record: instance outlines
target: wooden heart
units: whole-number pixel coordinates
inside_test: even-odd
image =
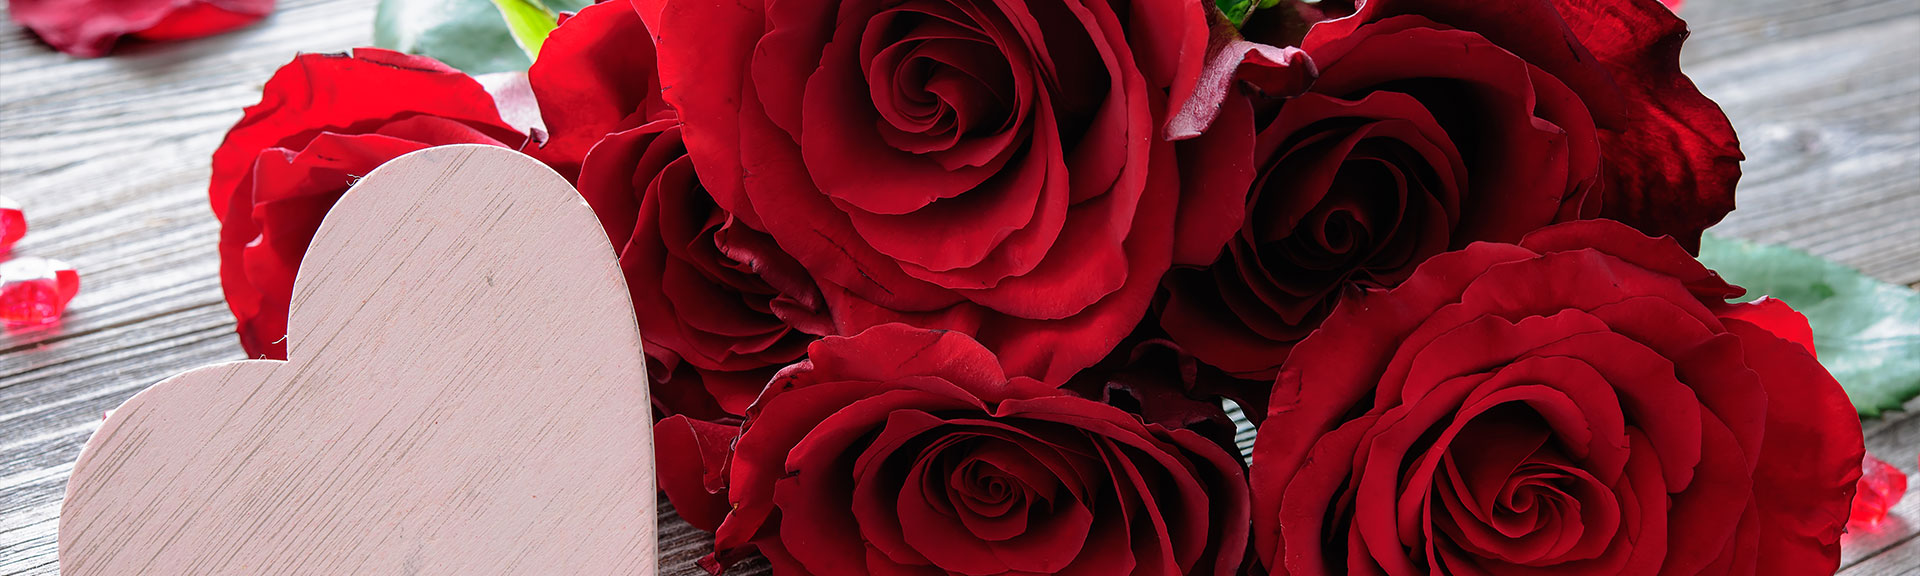
[[[649,574],[655,573],[655,489],[645,368],[637,326],[616,256],[592,211],[563,179],[533,159],[503,148],[469,145],[427,149],[390,161],[361,180],[326,217],[301,265],[292,300],[288,361],[249,360],[199,368],[153,385],[113,412],[76,462],[59,521],[59,559],[67,575],[306,574],[324,575]]]

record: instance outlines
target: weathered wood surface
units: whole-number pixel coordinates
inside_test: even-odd
[[[273,69],[300,51],[337,51],[369,41],[373,0],[282,0],[279,13],[260,25],[226,36],[173,45],[132,47],[104,60],[76,61],[49,51],[12,24],[0,25],[0,192],[26,202],[35,228],[16,252],[64,258],[81,269],[85,284],[66,322],[56,331],[0,335],[0,574],[55,575],[55,525],[61,495],[76,455],[105,412],[158,379],[207,363],[241,358],[217,281],[216,229],[204,197],[208,155]],[[1895,0],[1689,0],[1683,12],[1696,30],[1684,57],[1691,76],[1732,116],[1748,157],[1737,212],[1716,230],[1728,235],[1789,244],[1857,267],[1871,275],[1901,284],[1920,285],[1920,1]],[[1920,562],[1920,489],[1881,528],[1847,536],[1844,575],[1910,574]],[[1869,449],[1911,474],[1920,463],[1920,418],[1911,410],[1866,423]],[[703,537],[662,508],[661,550],[663,574],[695,574]],[[765,562],[754,562],[736,573],[764,574]]]

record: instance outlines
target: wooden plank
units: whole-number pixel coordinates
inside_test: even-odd
[[[1786,40],[1692,65],[1688,70],[1705,92],[1719,102],[1733,120],[1748,159],[1735,210],[1715,231],[1760,241],[1784,243],[1858,268],[1868,274],[1897,284],[1920,284],[1920,194],[1914,194],[1920,179],[1920,13],[1838,31]]]
[[[1920,570],[1920,537],[1910,536],[1896,546],[1884,550],[1850,569],[1840,573],[1846,576],[1911,576]]]
[[[1761,47],[1811,36],[1823,35],[1856,27],[1920,13],[1920,6],[1909,0],[1687,0],[1680,12],[1693,32],[1683,54],[1683,63],[1690,71],[1697,62],[1718,59]]]

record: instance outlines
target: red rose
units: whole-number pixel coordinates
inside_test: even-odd
[[[558,170],[575,174],[577,187],[599,217],[620,256],[649,356],[657,365],[652,377],[656,401],[664,411],[712,421],[743,413],[778,369],[799,359],[815,336],[831,332],[822,297],[805,270],[762,232],[752,229],[717,204],[700,184],[685,150],[680,123],[660,99],[650,34],[631,4],[617,2],[590,6],[565,21],[550,35],[528,77],[551,135],[540,153]]]
[[[750,412],[737,440],[727,475],[732,509],[719,528],[716,556],[724,560],[756,546],[781,574],[1234,574],[1244,556],[1247,506],[1241,465],[1236,458],[1194,432],[1148,424],[1112,406],[1064,394],[1031,378],[1007,375],[991,352],[959,332],[923,330],[895,324],[876,327],[854,337],[826,337],[811,346],[808,360],[784,370]]]
[[[1294,348],[1276,382],[1268,419],[1259,432],[1251,472],[1255,503],[1254,538],[1260,559],[1274,574],[1381,573],[1522,574],[1828,574],[1838,567],[1840,538],[1863,451],[1861,429],[1844,392],[1805,348],[1776,334],[1804,331],[1804,322],[1779,305],[1726,303],[1742,292],[1697,263],[1671,238],[1650,239],[1616,222],[1596,220],[1550,226],[1514,244],[1480,243],[1430,259],[1395,290],[1365,292],[1342,302],[1317,332]]]
[[[473,143],[520,147],[527,137],[501,120],[493,99],[475,80],[434,60],[364,47],[348,54],[303,54],[279,70],[264,86],[261,103],[248,108],[213,155],[209,192],[213,210],[222,223],[220,243],[222,285],[244,348],[250,357],[284,359],[287,316],[293,281],[300,261],[323,216],[357,179],[393,157],[436,145]]]
[[[1319,22],[1299,42],[1320,72],[1303,94],[1279,104],[1260,95],[1289,95],[1291,86],[1267,86],[1226,100],[1212,133],[1190,144],[1197,156],[1251,155],[1251,171],[1209,174],[1209,181],[1246,190],[1245,223],[1211,267],[1170,272],[1158,317],[1171,336],[1203,360],[1242,377],[1270,379],[1289,346],[1306,336],[1347,292],[1395,286],[1427,257],[1477,241],[1514,242],[1531,229],[1576,218],[1609,217],[1696,247],[1701,231],[1731,210],[1740,153],[1727,118],[1678,71],[1677,58],[1685,24],[1655,0],[1629,0],[1604,4],[1526,0],[1515,3],[1372,0],[1352,16]],[[1249,26],[1249,37],[1286,42],[1290,4]],[[1301,11],[1336,10],[1338,2],[1323,2]]]
[[[1317,24],[1302,45],[1309,54],[1365,27],[1402,15],[1417,15],[1449,27],[1479,35],[1562,82],[1578,95],[1599,131],[1601,216],[1627,223],[1650,235],[1671,235],[1691,251],[1697,249],[1701,232],[1732,211],[1741,155],[1735,133],[1721,109],[1702,94],[1680,70],[1679,53],[1688,33],[1685,22],[1657,0],[1582,1],[1578,0],[1527,0],[1509,5],[1461,0],[1378,0],[1365,3],[1354,16]]]
[[[56,49],[76,57],[90,58],[105,55],[122,36],[158,41],[191,39],[226,32],[252,23],[269,15],[275,4],[273,0],[60,0],[7,0],[12,19]]]
[[[1206,45],[1206,3],[1199,0],[1061,1],[1003,4],[951,0],[796,2],[673,0],[640,11],[659,36],[660,69],[667,99],[680,111],[690,155],[718,204],[750,226],[767,232],[815,276],[842,335],[887,322],[961,330],[996,352],[1009,371],[1057,384],[1102,357],[1135,325],[1174,254],[1212,253],[1175,232],[1176,211],[1203,209],[1182,204],[1172,145],[1159,137],[1168,107],[1189,95]]]

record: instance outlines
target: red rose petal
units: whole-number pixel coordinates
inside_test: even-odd
[[[656,71],[654,46],[648,28],[630,4],[621,1],[587,6],[552,32],[542,46],[540,56],[526,72],[539,105],[542,119],[551,138],[537,153],[563,175],[574,179],[589,148],[609,134],[637,127],[673,115],[660,95],[661,81]]]
[[[1793,309],[1784,302],[1774,298],[1762,297],[1751,302],[1740,304],[1731,304],[1726,311],[1720,312],[1722,318],[1738,319],[1749,323],[1776,336],[1801,346],[1809,353],[1817,356],[1812,329],[1807,318]]]
[[[158,22],[143,30],[135,31],[131,35],[137,38],[154,41],[176,41],[215,35],[243,27],[263,18],[273,11],[275,0],[207,0],[190,3],[172,12]]]
[[[1728,330],[1739,336],[1747,352],[1746,361],[1760,375],[1768,396],[1766,441],[1754,475],[1755,501],[1760,511],[1760,565],[1766,573],[1795,574],[1835,571],[1840,560],[1839,538],[1849,518],[1849,505],[1858,482],[1865,453],[1858,417],[1843,390],[1805,348],[1742,320],[1728,319]]]
[[[735,445],[735,455],[730,467],[729,498],[735,509],[717,531],[716,547],[722,555],[747,545],[776,510],[774,483],[755,479],[785,478],[789,455],[816,454],[826,458],[838,457],[850,441],[871,428],[862,424],[880,421],[889,407],[909,399],[918,399],[917,406],[938,409],[985,409],[978,399],[968,398],[965,391],[931,376],[908,381],[925,387],[894,391],[892,395],[875,396],[877,385],[870,381],[813,382],[813,377],[823,372],[839,378],[838,367],[874,371],[859,350],[838,350],[850,342],[887,354],[886,358],[924,358],[923,365],[960,373],[983,368],[952,362],[952,354],[930,349],[934,346],[960,347],[956,341],[941,342],[942,334],[920,331],[934,337],[913,339],[907,337],[825,338],[811,345],[809,359],[783,370],[749,412],[742,437]],[[841,420],[840,426],[823,424],[829,417]],[[802,443],[826,448],[801,450]],[[823,361],[826,368],[815,367]]]
[[[1246,216],[1246,197],[1258,171],[1254,163],[1254,121],[1252,104],[1245,98],[1229,98],[1222,105],[1217,129],[1207,131],[1192,140],[1180,143],[1177,148],[1181,166],[1206,166],[1204,170],[1183,170],[1181,174],[1182,201],[1176,225],[1174,265],[1203,267],[1215,261],[1224,245],[1240,228]]]
[[[1679,280],[1703,302],[1715,302],[1744,295],[1746,290],[1730,284],[1684,251],[1672,249],[1681,245],[1675,238],[1626,231],[1629,227],[1615,220],[1594,219],[1563,223],[1530,233],[1518,244],[1529,249],[1540,252],[1558,252],[1590,248]]]
[[[1129,2],[1118,2],[1135,22],[1152,22],[1158,25],[1131,27],[1126,39],[1142,60],[1139,65],[1146,76],[1158,88],[1170,87],[1177,94],[1187,91],[1199,74],[1206,54],[1208,27],[1207,14],[1214,8],[1200,0],[1161,1],[1151,0],[1133,0]]]
[[[860,210],[876,214],[905,214],[938,200],[958,197],[998,174],[1012,155],[1010,149],[996,155],[991,163],[975,166],[943,166],[934,159],[888,145],[874,129],[885,122],[874,108],[872,95],[856,57],[858,29],[840,31],[842,37],[829,44],[803,95],[802,129],[798,138],[809,174],[823,194]],[[1012,109],[1018,116],[1011,121],[1018,127],[1031,121],[1051,124],[1050,117],[1025,118],[1037,103],[1026,100],[1039,88],[1031,78],[1032,64],[1017,51],[1003,56],[1012,59],[1015,101]],[[1058,152],[1035,151],[1041,158],[1058,157]],[[794,100],[795,96],[782,94],[775,102]]]
[[[10,0],[8,6],[12,18],[58,50],[77,57],[90,58],[105,55],[121,36],[133,35],[153,40],[175,40],[199,37],[228,31],[264,18],[273,10],[274,0],[87,0],[79,2],[68,0]]]
[[[1601,135],[1607,158],[1602,215],[1631,225],[1651,235],[1671,235],[1690,251],[1698,251],[1701,231],[1720,221],[1734,206],[1734,188],[1741,174],[1740,163],[1744,158],[1729,120],[1717,104],[1702,94],[1678,66],[1682,43],[1689,33],[1685,23],[1668,8],[1652,1],[1638,0],[1602,7],[1589,2],[1554,0],[1573,31],[1611,75],[1627,105],[1621,123],[1608,126]]]
[[[303,54],[279,70],[265,85],[261,103],[247,108],[245,117],[230,131],[214,155],[211,185],[216,216],[224,219],[228,208],[224,200],[249,176],[245,167],[251,165],[260,150],[275,146],[315,127],[345,127],[365,124],[369,119],[393,120],[405,115],[432,115],[476,126],[500,127],[496,140],[514,132],[503,124],[493,101],[481,85],[469,77],[432,59],[373,48],[359,48],[349,54]],[[431,98],[385,98],[378,94],[438,94]],[[365,85],[387,88],[379,93],[364,91]],[[319,98],[315,95],[353,95],[349,98]]]
[[[681,518],[697,528],[711,532],[717,528],[729,510],[725,481],[725,466],[731,454],[730,447],[738,432],[738,427],[689,418],[677,415],[662,420],[654,426],[658,463],[658,483]]]
[[[704,185],[722,207],[746,220],[751,225],[764,231],[742,188],[743,177],[741,110],[731,103],[740,101],[751,87],[744,83],[744,72],[763,28],[761,4],[756,2],[725,4],[694,2],[669,2],[659,8],[657,20],[646,20],[649,30],[699,30],[701,34],[671,34],[658,38],[658,69],[664,98],[693,129],[685,130],[686,143]],[[649,0],[635,0],[635,5],[645,6]],[[651,8],[638,10],[647,17]],[[801,217],[785,213],[782,217]]]

